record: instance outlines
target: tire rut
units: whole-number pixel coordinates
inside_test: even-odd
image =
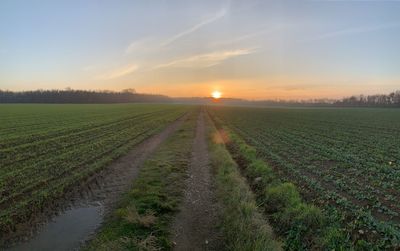
[[[100,172],[78,185],[68,191],[60,201],[56,201],[40,215],[36,215],[27,225],[26,232],[14,233],[18,236],[9,236],[9,243],[18,244],[9,249],[12,250],[48,250],[47,247],[58,243],[52,243],[53,241],[42,236],[40,234],[47,231],[46,227],[56,218],[75,209],[94,207],[101,209],[100,224],[103,220],[112,210],[124,192],[127,191],[138,174],[141,166],[145,161],[158,147],[163,142],[171,135],[180,128],[182,124],[189,116],[189,112],[174,121],[158,134],[152,136],[140,143],[124,156],[118,159]],[[99,226],[98,224],[83,236],[80,236],[79,240],[70,240],[76,244],[70,243],[66,243],[67,247],[56,246],[58,250],[71,250],[70,246],[74,246],[73,250],[77,249],[83,242],[89,240]],[[85,226],[84,225],[84,220],[79,224],[75,224],[70,231],[72,233]],[[36,238],[40,238],[42,243],[45,238],[44,244],[37,244]],[[26,240],[22,243],[18,240],[22,238]],[[61,225],[56,228],[63,228]],[[37,245],[46,245],[39,247]]]
[[[210,167],[210,162],[206,137],[206,128],[205,124],[204,111],[201,111],[197,120],[196,133],[193,146],[191,161],[188,171],[188,178],[186,182],[186,188],[183,201],[181,206],[180,211],[177,215],[172,227],[174,246],[174,251],[197,250],[222,250],[217,247],[221,244],[219,232],[216,227],[218,220],[216,199],[214,194],[214,190]]]

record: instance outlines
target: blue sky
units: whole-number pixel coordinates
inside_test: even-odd
[[[220,90],[225,96],[240,97],[253,99],[274,98],[292,99],[319,97],[339,97],[352,94],[388,92],[400,88],[400,1],[390,0],[320,0],[212,1],[48,1],[42,0],[20,1],[2,0],[0,4],[0,89],[20,90],[37,89],[62,89],[66,87],[77,89],[96,89],[119,90],[126,88],[134,88],[141,92],[159,93],[174,96],[207,96],[212,90]]]

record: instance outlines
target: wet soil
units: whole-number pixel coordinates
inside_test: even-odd
[[[58,206],[50,209],[42,215],[38,216],[37,224],[29,228],[23,236],[24,241],[15,243],[8,248],[0,248],[0,250],[21,251],[28,250],[32,251],[53,250],[77,250],[86,241],[90,239],[101,224],[108,213],[112,210],[122,194],[129,189],[133,181],[138,175],[140,167],[149,156],[156,150],[158,146],[177,130],[186,119],[189,114],[186,114],[178,119],[158,134],[152,136],[138,145],[124,156],[115,161],[101,172],[70,190],[62,201],[55,203]]]

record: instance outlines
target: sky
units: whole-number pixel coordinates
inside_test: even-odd
[[[121,90],[133,87],[138,92],[170,95],[176,97],[209,96],[212,91],[219,91],[226,97],[253,99],[287,99],[338,98],[355,94],[387,93],[400,88],[400,0],[220,0],[204,0],[200,1],[180,0],[125,1],[81,0],[0,0],[0,89],[12,90],[59,89]]]

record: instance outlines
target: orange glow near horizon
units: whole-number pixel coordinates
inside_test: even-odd
[[[144,93],[162,94],[173,97],[210,97],[214,99],[213,92],[217,91],[221,93],[221,98],[234,98],[254,100],[295,100],[321,98],[340,98],[352,95],[355,93],[362,93],[367,95],[379,92],[382,88],[375,86],[373,81],[361,80],[350,87],[344,88],[347,82],[341,81],[333,78],[329,81],[324,81],[320,78],[308,76],[303,76],[302,78],[284,77],[272,77],[266,80],[248,79],[221,79],[209,81],[189,82],[177,82],[157,83],[149,85],[136,85],[115,86],[117,90],[128,88],[130,86],[134,86],[137,92]],[[385,83],[394,89],[399,80],[386,80]]]

